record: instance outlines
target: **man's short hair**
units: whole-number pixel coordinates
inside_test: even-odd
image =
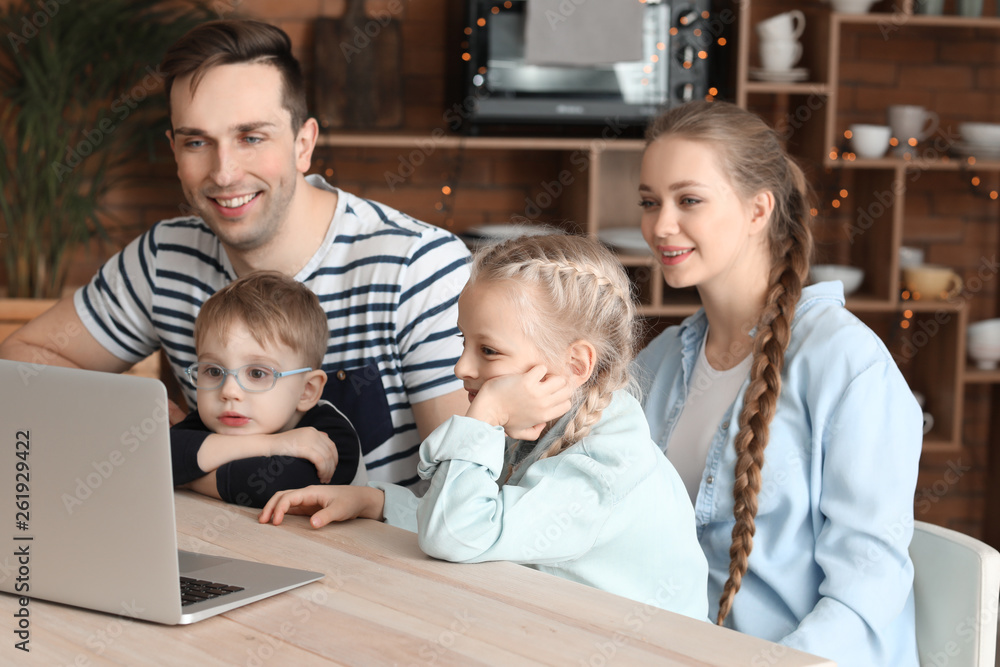
[[[218,335],[224,341],[228,339],[230,327],[235,323],[243,323],[256,341],[264,348],[280,342],[299,354],[315,369],[320,369],[328,347],[329,331],[327,316],[315,294],[303,284],[278,272],[270,271],[259,271],[240,278],[219,290],[203,304],[195,322],[194,339],[196,349],[200,349],[203,340],[210,334]]]
[[[282,78],[282,106],[290,112],[293,132],[297,134],[308,117],[304,80],[299,62],[292,54],[290,37],[278,27],[257,20],[242,19],[207,22],[194,28],[172,45],[165,55],[160,69],[165,77],[165,91],[169,105],[171,90],[176,79],[192,74],[191,85],[193,93],[208,70],[218,66],[233,64],[267,64],[278,68]]]

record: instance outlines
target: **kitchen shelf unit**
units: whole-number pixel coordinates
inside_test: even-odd
[[[913,177],[925,172],[1000,172],[1000,161],[940,155],[932,159],[848,159],[842,151],[844,129],[839,101],[841,77],[841,45],[847,31],[879,29],[884,38],[914,28],[1000,30],[1000,17],[927,16],[914,14],[914,0],[904,0],[899,11],[858,14],[844,14],[796,3],[747,0],[740,3],[736,65],[736,103],[747,108],[770,107],[770,120],[815,179],[834,180],[852,195],[849,211],[833,213],[834,226],[847,233],[850,243],[833,249],[827,261],[852,264],[865,269],[865,282],[857,295],[847,298],[847,306],[881,335],[912,386],[927,395],[929,409],[935,416],[935,427],[924,439],[924,450],[958,450],[962,445],[963,394],[967,385],[1000,384],[1000,371],[981,371],[967,363],[965,348],[968,308],[964,297],[945,301],[911,301],[901,298],[899,251],[905,236],[905,202]],[[808,67],[812,80],[789,84],[751,80],[751,62],[759,47],[753,25],[769,16],[794,9],[801,9],[806,17],[802,66]],[[883,118],[872,118],[866,122],[883,123]]]

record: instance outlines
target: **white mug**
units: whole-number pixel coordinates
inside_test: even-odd
[[[788,71],[798,62],[802,54],[802,44],[796,41],[784,40],[773,40],[769,41],[761,41],[759,46],[762,68],[769,71]]]
[[[862,124],[854,124],[849,127],[851,134],[851,147],[858,157],[865,158],[880,158],[885,154],[889,146],[891,135],[890,126]]]
[[[919,142],[924,140],[933,134],[939,126],[939,119],[938,114],[917,105],[893,105],[888,107],[887,113],[888,123],[892,130],[892,135],[896,137],[900,145],[906,145],[909,139],[915,139]]]
[[[797,40],[803,33],[805,26],[805,14],[799,10],[792,10],[771,17],[761,21],[756,26],[757,35],[762,41],[773,40]]]

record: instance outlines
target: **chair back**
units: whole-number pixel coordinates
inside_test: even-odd
[[[993,667],[996,653],[998,597],[1000,593],[1000,552],[981,541],[956,531],[916,520],[909,553],[914,565],[914,588],[917,641],[921,667]]]

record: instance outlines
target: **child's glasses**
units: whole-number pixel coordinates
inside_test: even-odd
[[[191,381],[198,389],[211,390],[219,388],[224,382],[227,375],[232,375],[243,390],[249,392],[266,392],[273,388],[279,378],[311,371],[313,368],[304,368],[288,371],[277,371],[271,367],[255,364],[250,364],[234,369],[228,369],[218,364],[205,362],[196,362],[187,367],[185,371]]]

